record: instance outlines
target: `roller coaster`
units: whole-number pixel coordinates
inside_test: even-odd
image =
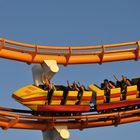
[[[126,90],[126,98],[124,101],[122,98],[121,88],[116,88],[111,90],[110,95],[109,103],[107,103],[105,98],[104,91],[94,84],[90,84],[87,91],[83,91],[80,97],[77,91],[67,91],[67,97],[64,96],[64,90],[59,90],[54,91],[50,100],[51,101],[47,100],[47,96],[48,92],[38,87],[33,85],[29,85],[18,90],[13,93],[13,96],[16,100],[30,108],[32,110],[25,110],[0,107],[0,127],[4,129],[14,128],[17,129],[47,130],[51,130],[56,126],[67,126],[68,129],[78,129],[82,130],[86,128],[98,127],[114,125],[115,126],[121,124],[133,122],[140,121],[140,110],[139,106],[140,102],[139,94],[138,83],[134,83],[132,86],[128,86]],[[94,46],[75,46],[69,47],[63,46],[48,46],[34,45],[22,43],[0,38],[0,57],[3,58],[18,61],[25,62],[28,64],[36,63],[41,64],[45,60],[56,60],[57,64],[68,66],[66,65],[80,64],[97,63],[101,64],[105,62],[121,61],[128,60],[135,60],[137,61],[140,57],[140,41],[114,44],[110,44]],[[48,112],[52,111],[58,113],[54,114],[41,114],[45,107],[41,104],[35,108],[36,102],[32,103],[34,101],[34,97],[38,99],[42,99],[42,95],[46,95],[43,99],[43,104],[49,108],[45,108]],[[30,97],[29,94],[26,98],[27,92],[27,88],[29,93],[36,90],[40,90],[41,98],[35,95],[34,92]],[[95,94],[95,99],[96,101],[93,110],[90,105],[93,94],[93,91]],[[67,111],[69,108],[71,112],[75,111],[70,109],[78,107],[75,113],[66,114],[62,113],[62,110]],[[133,79],[134,82],[139,79]],[[37,111],[41,111],[40,115]],[[69,97],[74,96],[76,97]]]

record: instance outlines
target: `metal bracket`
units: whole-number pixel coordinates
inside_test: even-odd
[[[102,45],[102,50],[99,57],[100,57],[100,61],[99,64],[102,64],[104,55],[105,53],[105,47],[106,46]]]
[[[139,59],[140,47],[140,41],[137,41],[137,46],[135,54],[136,56],[135,60],[137,61]]]
[[[67,53],[65,57],[66,57],[66,64],[63,66],[67,66],[71,55],[72,53],[72,49],[73,48],[69,47],[69,53]]]
[[[121,116],[118,112],[118,115],[116,115],[114,120],[113,121],[115,127],[119,126],[117,125],[120,124],[121,119]]]
[[[2,50],[4,48],[5,44],[5,39],[3,38],[0,45],[0,50]]]
[[[9,128],[14,126],[19,120],[19,116],[16,116],[16,118],[11,120],[8,124],[4,129],[5,130],[9,129]]]

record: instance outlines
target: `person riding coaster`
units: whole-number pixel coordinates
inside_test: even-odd
[[[106,92],[104,94],[106,98],[105,101],[107,103],[109,103],[110,97],[110,90],[113,88],[115,88],[115,86],[112,81],[108,81],[108,79],[104,79],[104,81],[101,85],[101,89],[102,89]]]
[[[115,78],[117,87],[121,87],[122,99],[123,100],[127,99],[126,98],[126,94],[127,86],[131,86],[132,85],[130,80],[125,76],[122,75],[122,80],[119,80],[115,74],[114,77]]]

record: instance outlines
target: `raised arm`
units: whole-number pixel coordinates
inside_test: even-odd
[[[120,81],[116,75],[113,75],[116,81]]]

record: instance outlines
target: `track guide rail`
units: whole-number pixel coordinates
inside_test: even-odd
[[[18,113],[13,113],[15,109],[4,108],[0,108],[0,127],[4,129],[14,128],[15,129],[24,129],[43,130],[49,130],[55,127],[56,126],[64,126],[64,125],[68,127],[68,129],[78,129],[82,130],[86,128],[98,127],[109,126],[111,125],[116,126],[120,124],[128,123],[138,121],[140,121],[140,109],[131,110],[125,111],[108,113],[100,114],[93,114],[90,112],[89,114],[76,116],[37,116],[29,115]]]
[[[65,46],[46,46],[27,44],[13,41],[2,38],[0,38],[0,57],[8,59],[20,61],[25,62],[29,64],[34,63],[42,63],[44,59],[45,60],[56,60],[58,64],[66,65],[75,64],[97,63],[101,64],[105,62],[119,61],[128,60],[138,60],[140,57],[140,41],[111,44],[92,46],[69,46],[71,47]]]

